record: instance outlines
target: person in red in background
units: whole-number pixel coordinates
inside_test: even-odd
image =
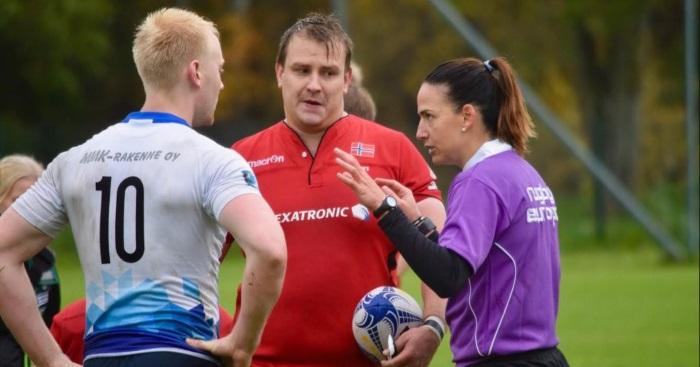
[[[84,353],[85,316],[86,302],[85,298],[80,298],[62,309],[59,313],[55,315],[50,330],[55,339],[65,354],[74,362],[79,364],[83,363]],[[221,337],[228,335],[231,331],[233,327],[233,317],[221,306],[219,306],[219,333]]]

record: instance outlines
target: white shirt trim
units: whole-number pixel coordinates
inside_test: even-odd
[[[483,357],[484,355],[480,350],[479,346],[478,335],[478,318],[471,304],[471,299],[472,293],[471,295],[472,288],[471,283],[471,279],[468,278],[468,296],[467,298],[469,309],[471,312],[475,322],[474,334],[474,338],[473,338],[476,350],[478,355]]]
[[[478,336],[478,331],[479,325],[478,318],[471,304],[472,290],[471,279],[468,279],[468,295],[467,299],[469,308],[473,316],[475,324],[474,332],[474,336],[473,338],[476,351],[479,356],[491,356],[495,342],[503,320],[507,312],[510,302],[512,298],[517,281],[517,264],[514,258],[499,244],[494,242],[494,245],[504,253],[512,261],[514,270],[513,282],[511,288],[508,298],[490,344],[486,355],[480,350]]]
[[[498,139],[494,139],[486,142],[482,145],[468,161],[464,166],[463,170],[467,170],[483,160],[494,155],[507,151],[512,149],[512,146]]]
[[[508,299],[504,307],[503,313],[500,319],[497,327],[494,333],[493,338],[489,347],[488,355],[491,355],[492,351],[494,345],[499,331],[503,320],[506,314],[511,300],[514,292],[518,276],[517,271],[517,264],[514,258],[498,243],[494,243],[494,245],[506,254],[513,264],[514,272],[513,279],[513,283],[509,294]]]

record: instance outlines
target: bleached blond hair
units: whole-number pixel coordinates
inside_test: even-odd
[[[164,8],[149,14],[143,22],[137,27],[132,50],[137,70],[145,86],[167,91],[176,85],[183,69],[192,60],[201,56],[206,50],[208,31],[219,37],[219,33],[214,23],[205,18],[190,11],[176,8]]]
[[[13,154],[0,159],[0,201],[2,201],[16,182],[24,178],[30,178],[37,179],[43,171],[43,166],[33,158],[29,156],[18,154]]]

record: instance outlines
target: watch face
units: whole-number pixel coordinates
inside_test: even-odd
[[[380,205],[373,213],[375,217],[379,217],[386,213],[386,212],[391,211],[398,207],[396,198],[395,198],[391,196],[386,196],[383,200]]]

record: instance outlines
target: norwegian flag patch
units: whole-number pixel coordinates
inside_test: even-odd
[[[373,158],[375,155],[375,144],[370,144],[359,142],[352,142],[350,150],[351,154],[360,157],[366,157]]]

